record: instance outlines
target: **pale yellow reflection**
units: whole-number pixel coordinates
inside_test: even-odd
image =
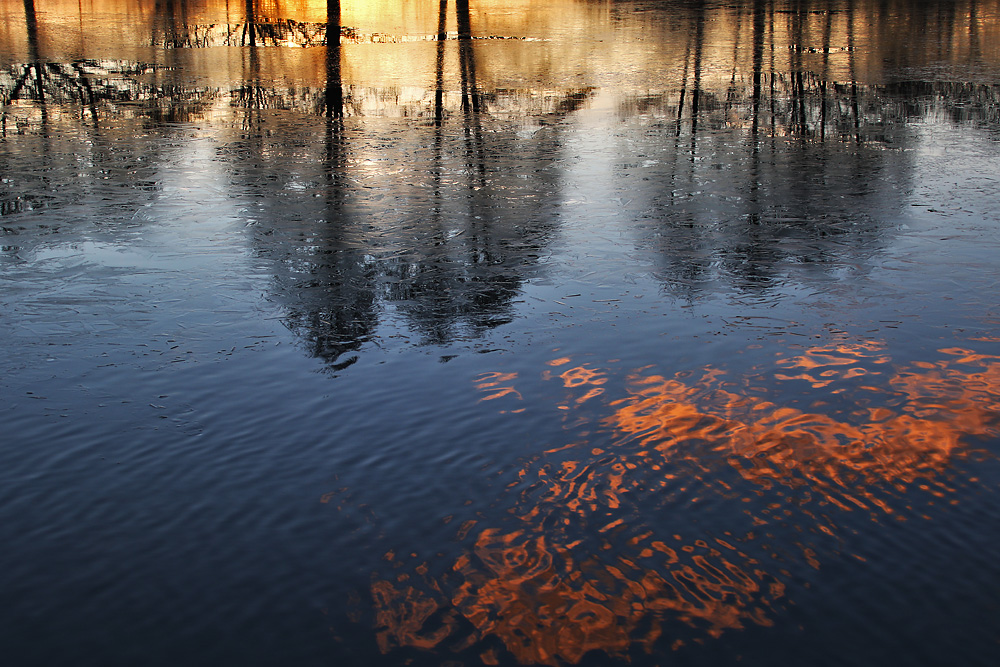
[[[835,11],[778,12],[774,3],[761,2],[764,22],[757,21],[752,2],[727,7],[679,6],[664,12],[629,12],[627,4],[614,12],[610,3],[575,0],[473,0],[467,5],[477,83],[484,91],[530,89],[535,91],[608,87],[655,97],[666,95],[665,106],[679,105],[681,87],[706,95],[705,104],[748,94],[757,67],[767,89],[793,88],[806,96],[833,94],[835,84],[882,82],[886,67],[1000,62],[1000,23],[988,19],[1000,12],[998,0],[949,3],[946,21],[926,14],[905,1],[833,3]],[[266,36],[260,45],[324,49],[327,3],[315,0],[280,1],[168,0],[157,3],[127,0],[35,0],[39,46],[45,57],[56,61],[111,58],[145,61],[156,55],[148,47],[168,43],[192,47],[246,46],[245,25],[250,18]],[[343,0],[340,5],[340,22],[344,29],[343,84],[363,87],[406,86],[433,91],[437,61],[433,40],[439,32],[439,0]],[[0,0],[0,55],[14,62],[28,58],[24,0]],[[277,59],[270,56],[261,60],[259,75],[269,81],[293,80],[299,84],[323,86],[327,72],[311,58]],[[218,54],[183,59],[216,86],[244,75],[240,72],[217,67]],[[450,40],[458,36],[458,4],[450,0],[443,26]],[[450,90],[458,79],[459,55],[450,49],[445,58]],[[726,123],[748,123],[745,110],[727,111]]]

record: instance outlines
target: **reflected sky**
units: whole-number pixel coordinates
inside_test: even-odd
[[[0,448],[0,540],[15,545],[0,563],[0,587],[12,592],[0,620],[0,649],[32,664],[235,664],[496,665],[993,664],[997,576],[1000,307],[996,304],[1000,157],[1000,1],[816,0],[687,2],[379,0],[373,2],[0,0],[0,423],[11,436]]]

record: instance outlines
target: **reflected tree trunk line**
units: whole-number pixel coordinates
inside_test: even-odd
[[[687,82],[689,75],[689,68],[692,46],[691,32],[689,30],[685,42],[685,49],[681,79],[681,85],[677,104],[673,151],[673,162],[669,179],[671,204],[675,201],[677,188],[675,187],[678,174],[678,164],[681,152],[681,141],[683,122],[683,116],[687,91]]]
[[[701,94],[702,62],[704,43],[705,22],[707,7],[702,3],[698,8],[696,17],[694,43],[693,84],[691,106],[692,119],[691,124],[691,161],[694,162],[696,149],[698,117]]]
[[[154,5],[153,26],[154,44],[160,44],[169,48],[181,48],[199,46],[197,38],[193,35],[187,20],[188,9],[187,0],[157,0]],[[158,34],[162,36],[160,40],[155,39]]]
[[[231,16],[230,0],[225,0],[225,10],[227,30],[227,43],[232,43],[233,27],[233,22]]]
[[[727,115],[736,102],[738,95],[737,77],[739,69],[739,56],[741,44],[743,16],[743,12],[738,12],[736,16],[736,21],[734,32],[733,48],[731,57],[732,63],[729,85],[726,94],[726,107]]]
[[[325,175],[323,225],[319,233],[322,244],[311,279],[318,300],[291,314],[290,319],[303,329],[312,355],[325,361],[329,371],[338,372],[356,363],[359,358],[356,353],[372,338],[379,321],[377,268],[364,249],[353,237],[346,175],[347,147],[343,132],[343,116],[328,116],[325,130],[326,138],[323,170]]]
[[[489,233],[492,222],[488,205],[482,207],[480,190],[486,186],[486,165],[481,122],[482,100],[477,81],[476,61],[471,24],[471,13],[469,0],[455,0],[458,35],[462,102],[467,158],[469,168],[469,205],[468,226],[470,237],[467,260],[471,267],[488,260],[492,246]],[[485,213],[478,216],[477,212]]]
[[[825,142],[826,136],[827,114],[828,110],[827,89],[827,85],[830,75],[829,61],[832,29],[833,8],[831,0],[827,0],[826,5],[826,18],[824,26],[822,42],[822,49],[823,53],[820,86],[821,105],[820,112],[820,140]]]
[[[694,53],[692,66],[693,74],[691,97],[691,130],[688,165],[688,180],[693,180],[696,167],[697,154],[697,143],[699,112],[702,91],[701,86],[705,32],[706,8],[705,3],[700,3],[696,11],[693,42]]]
[[[345,143],[343,132],[343,88],[341,68],[341,9],[340,0],[327,0],[326,53],[326,83],[324,101],[326,118],[324,168],[327,184],[326,191],[326,213],[327,231],[339,229],[344,209]]]
[[[684,65],[681,80],[681,86],[677,108],[676,125],[676,137],[680,138],[682,131],[682,121],[687,89],[687,82],[689,74],[689,65],[691,53],[691,34],[688,33],[685,45]],[[675,146],[676,150],[680,146]]]
[[[463,107],[471,107],[472,111],[476,113],[480,111],[480,98],[477,86],[475,60],[473,51],[469,0],[456,0],[456,6],[460,60],[462,91],[462,101]]]
[[[793,131],[804,138],[808,131],[805,104],[804,68],[803,55],[805,48],[804,18],[810,7],[801,0],[796,0],[791,17],[791,32],[793,43],[791,58],[792,111],[791,120]]]
[[[256,28],[255,5],[255,0],[245,0],[245,13],[246,21],[243,34],[241,38],[241,45],[244,46],[256,47]]]
[[[84,57],[85,49],[85,32],[83,18],[83,0],[78,0],[78,18],[79,40],[79,46],[81,57]]]
[[[325,120],[322,171],[324,180],[322,226],[318,231],[321,247],[314,260],[303,302],[292,308],[287,320],[289,326],[303,336],[311,355],[324,361],[329,372],[339,372],[359,361],[357,353],[372,336],[378,324],[377,268],[354,236],[348,202],[347,161],[348,147],[344,132],[345,109],[342,69],[342,10],[340,0],[326,0],[325,65],[326,80],[323,102]]]
[[[24,0],[24,6],[29,57],[30,62],[34,72],[37,100],[41,104],[43,116],[45,113],[44,68],[40,53],[36,12],[33,0]]]
[[[759,132],[760,105],[762,93],[762,76],[765,32],[765,9],[764,0],[754,0],[753,6],[752,39],[752,76],[751,109],[751,155],[750,178],[750,195],[751,205],[756,208],[760,183],[760,155]],[[773,80],[773,71],[771,78]]]
[[[438,9],[437,40],[435,47],[435,96],[434,111],[433,158],[434,168],[432,176],[433,184],[433,196],[434,206],[432,212],[434,224],[438,231],[438,238],[442,243],[444,239],[441,227],[444,202],[442,192],[443,166],[444,77],[445,51],[447,36],[447,20],[448,0],[440,0]]]
[[[25,72],[25,81],[29,71],[33,71],[35,80],[36,94],[36,101],[38,102],[41,115],[43,133],[47,136],[48,130],[48,112],[45,95],[45,72],[46,64],[41,60],[36,13],[34,0],[24,0],[24,7],[29,55],[29,70]]]
[[[776,109],[777,100],[776,79],[775,75],[776,69],[776,31],[774,30],[775,18],[775,8],[773,3],[768,4],[767,20],[766,24],[770,30],[769,51],[769,103],[770,121],[769,125],[771,150],[774,151],[776,147],[776,120],[777,116]]]
[[[80,87],[86,92],[87,105],[91,115],[94,131],[99,133],[98,114],[96,102],[97,97],[93,88],[89,77],[79,62],[71,63],[75,73],[74,79],[78,79]]]
[[[754,0],[753,7],[752,61],[751,135],[754,151],[759,152],[758,139],[760,112],[760,104],[762,96],[762,76],[765,29],[765,11],[764,0]]]
[[[980,42],[978,5],[978,0],[970,0],[969,17],[969,31],[970,53],[970,58],[974,60],[980,58],[982,54],[982,50]]]
[[[945,26],[945,29],[937,33],[942,36],[947,35],[949,39],[939,39],[938,46],[938,60],[945,60],[943,59],[951,60],[954,56],[954,26],[958,9],[957,4],[951,4],[950,6],[940,5],[937,8],[936,24]]]
[[[849,54],[849,72],[851,92],[851,107],[854,126],[854,138],[856,143],[860,143],[861,139],[860,132],[860,113],[859,94],[857,82],[857,74],[855,50],[855,0],[847,0],[847,17],[848,25],[847,34]]]
[[[327,0],[326,53],[326,72],[325,111],[327,118],[342,118],[344,114],[343,89],[341,66],[342,59],[341,40],[341,11],[340,0]]]
[[[446,28],[448,0],[440,0],[437,31],[437,38],[435,58],[435,97],[434,118],[435,126],[440,128],[443,122],[444,78],[445,45],[447,38]],[[436,135],[438,143],[440,139],[439,131]]]
[[[341,37],[341,11],[340,0],[327,0],[326,52],[325,56],[326,74],[326,84],[324,94],[325,115],[327,120],[325,130],[325,170],[328,186],[327,190],[328,204],[328,223],[333,212],[339,212],[342,207],[343,192],[341,186],[343,182],[344,158],[343,118],[344,114],[343,87],[341,65],[342,60]]]
[[[29,53],[29,57],[31,61],[36,63],[40,61],[37,19],[34,0],[23,0]]]
[[[480,115],[482,104],[476,77],[476,62],[472,36],[469,0],[455,0],[458,32],[462,102],[462,107],[465,124],[466,145],[470,167],[474,167],[478,173],[480,185],[485,185],[485,160]]]
[[[255,0],[246,0],[245,7],[245,14],[246,26],[244,31],[243,40],[250,39],[244,59],[244,73],[243,80],[237,94],[238,103],[246,109],[245,122],[245,129],[252,134],[256,133],[254,129],[260,124],[259,114],[265,104],[265,91],[261,83],[260,71],[261,67],[260,56],[256,42],[254,28],[256,20],[256,13]]]

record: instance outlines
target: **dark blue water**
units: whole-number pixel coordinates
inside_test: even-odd
[[[993,665],[1000,638],[1000,464],[1000,254],[1000,5],[996,2],[728,2],[370,3],[328,8],[325,3],[3,1],[0,45],[0,662],[12,665],[666,665]]]

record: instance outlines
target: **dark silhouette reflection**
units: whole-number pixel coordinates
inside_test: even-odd
[[[435,69],[435,94],[434,117],[436,126],[440,127],[443,121],[444,107],[444,75],[445,41],[447,37],[446,27],[448,0],[440,0],[436,40]],[[439,143],[439,138],[435,143]]]
[[[29,53],[29,58],[35,77],[35,97],[39,102],[45,114],[45,100],[43,74],[44,65],[39,54],[37,21],[35,9],[33,0],[24,0],[25,19]]]
[[[327,0],[326,59],[326,87],[325,100],[326,116],[331,117],[342,117],[344,112],[343,105],[343,88],[341,76],[341,13],[339,0]]]
[[[468,0],[438,0],[421,57],[426,97],[400,98],[398,87],[366,88],[345,66],[360,32],[343,25],[339,0],[327,2],[326,24],[279,18],[280,8],[254,0],[231,4],[238,21],[208,30],[187,0],[161,0],[140,19],[153,44],[180,48],[222,43],[242,48],[223,49],[235,74],[214,87],[192,85],[176,48],[157,51],[155,66],[127,61],[46,59],[33,0],[24,0],[26,58],[0,77],[3,137],[23,131],[43,132],[56,114],[104,132],[101,119],[135,119],[148,129],[202,119],[211,107],[224,125],[234,117],[235,138],[225,138],[220,154],[231,162],[237,200],[242,197],[258,253],[276,260],[275,299],[288,304],[290,326],[301,332],[312,352],[337,367],[391,324],[399,335],[441,344],[479,336],[514,316],[513,301],[534,272],[562,209],[563,119],[588,104],[595,88],[542,78],[522,90],[499,89],[485,43],[476,39],[473,8]],[[861,272],[886,238],[879,212],[898,208],[911,171],[908,153],[887,151],[908,146],[907,122],[944,115],[957,123],[997,124],[999,88],[991,82],[874,75],[870,71],[881,58],[864,56],[857,44],[916,74],[932,57],[963,63],[983,48],[980,4],[956,2],[932,11],[895,2],[755,0],[727,11],[699,2],[647,13],[665,26],[657,49],[677,54],[676,72],[641,97],[620,90],[621,114],[628,121],[645,114],[641,151],[651,164],[639,179],[630,153],[610,179],[628,195],[627,224],[634,226],[668,289],[689,299],[723,286],[758,295],[795,277],[819,279],[846,269]],[[284,43],[325,45],[323,51],[295,50],[318,65],[304,83],[288,84],[272,46]],[[373,98],[409,121],[392,127],[359,119]],[[38,192],[5,197],[4,212],[19,213]],[[457,39],[448,39],[448,20],[457,25]],[[31,103],[16,114],[11,102]]]
[[[193,30],[188,20],[188,4],[186,0],[156,0],[154,6],[152,32],[154,37],[154,43],[160,45],[167,45],[178,48],[199,46],[203,42],[199,38],[197,30]]]
[[[241,38],[241,45],[255,47],[257,44],[257,39],[256,37],[257,29],[255,17],[255,0],[246,0],[246,20]]]
[[[235,0],[226,4],[225,14],[216,21],[207,23],[192,19],[196,9],[203,9],[200,3],[193,3],[188,0],[157,0],[154,5],[151,40],[154,46],[170,49],[219,47],[224,46],[259,46],[270,47],[289,44],[306,47],[311,46],[322,46],[326,41],[325,23],[309,22],[280,17],[274,14],[281,11],[281,5],[253,0],[246,0],[242,5],[242,22],[239,18],[240,4]]]
[[[725,98],[703,82],[706,5],[698,3],[682,14],[688,41],[679,89],[622,105],[623,116],[639,112],[675,119],[670,125],[655,124],[660,144],[673,148],[656,153],[660,164],[644,172],[654,176],[660,187],[644,186],[633,198],[632,208],[642,212],[643,249],[655,248],[658,273],[669,290],[690,299],[725,284],[747,294],[765,295],[770,287],[784,285],[793,275],[811,280],[866,266],[866,259],[884,243],[883,220],[901,207],[911,171],[905,153],[886,154],[885,149],[905,149],[914,139],[905,129],[907,122],[927,114],[928,106],[947,99],[951,117],[970,105],[985,123],[993,114],[996,86],[911,81],[876,84],[859,82],[856,35],[869,29],[873,15],[907,13],[893,3],[825,2],[755,0],[734,10],[731,63],[715,58],[711,69],[732,71]],[[964,10],[949,4],[946,18],[923,19],[925,8],[914,13],[930,49],[946,59],[957,55],[934,44],[952,44],[956,18]],[[900,44],[889,27],[877,23],[876,33],[888,44]],[[737,45],[745,38],[751,44],[744,57]],[[957,101],[970,95],[980,101],[967,105]],[[686,156],[681,148],[686,134],[690,148]],[[621,181],[632,178],[628,168]],[[738,80],[750,84],[741,91]],[[973,13],[961,15],[973,22]]]
[[[485,176],[485,159],[482,140],[482,128],[480,114],[484,110],[482,97],[477,84],[475,51],[473,47],[469,0],[456,0],[462,97],[462,108],[465,118],[464,130],[466,138],[467,153],[470,167],[474,165],[478,172],[483,185]]]
[[[247,105],[242,126],[246,136],[228,149],[236,182],[255,195],[256,203],[248,207],[258,253],[275,261],[274,298],[287,306],[287,325],[301,337],[311,355],[324,359],[334,372],[356,362],[358,350],[386,335],[403,336],[423,345],[475,339],[513,317],[513,303],[525,281],[531,278],[553,228],[559,201],[558,171],[553,165],[559,154],[559,133],[555,130],[547,140],[521,140],[513,128],[483,132],[484,98],[477,83],[468,3],[457,3],[459,26],[457,82],[462,98],[458,115],[446,114],[444,101],[449,73],[443,67],[446,39],[436,45],[438,64],[433,123],[389,128],[387,135],[347,122],[340,100],[341,88],[338,49],[328,47],[325,119],[322,129],[311,123],[276,129],[278,117]],[[540,118],[548,123],[575,111],[587,97],[587,92],[570,91]],[[392,143],[393,152],[385,154],[378,147]],[[339,19],[332,7],[331,24]]]
[[[340,371],[355,363],[359,357],[355,354],[366,343],[372,340],[379,321],[378,266],[367,251],[364,232],[351,221],[353,204],[349,196],[347,176],[349,149],[344,126],[343,90],[341,78],[340,11],[339,0],[328,0],[327,7],[326,83],[324,113],[326,117],[322,169],[316,184],[323,206],[320,228],[315,229],[314,243],[305,259],[308,275],[299,275],[299,266],[283,263],[289,272],[278,277],[279,283],[295,293],[285,323],[302,338],[311,355],[325,360],[332,371]]]

